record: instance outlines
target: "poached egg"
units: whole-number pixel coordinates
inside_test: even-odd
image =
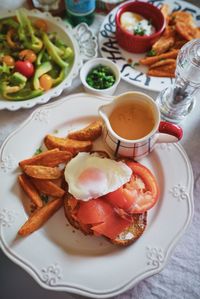
[[[69,192],[77,199],[85,201],[102,196],[108,193],[115,191],[130,180],[132,174],[132,170],[123,162],[101,157],[96,154],[92,154],[84,152],[81,152],[76,156],[72,159],[69,162],[66,166],[64,173],[65,179],[68,184]]]
[[[150,35],[154,33],[155,32],[155,28],[151,25],[149,21],[139,14],[127,11],[127,12],[122,13],[120,20],[120,23],[123,29],[129,31],[129,32],[134,34],[134,31],[137,30],[143,30],[145,36],[146,35]]]

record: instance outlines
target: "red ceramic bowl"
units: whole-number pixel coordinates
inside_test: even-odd
[[[151,47],[159,38],[165,29],[166,24],[165,19],[160,9],[149,3],[137,1],[133,1],[128,3],[121,5],[117,13],[115,18],[116,24],[116,38],[119,45],[124,49],[129,52],[134,53],[143,53],[151,49]],[[151,20],[152,24],[155,28],[156,32],[148,36],[135,35],[127,31],[121,27],[120,20],[121,14],[128,11],[133,12],[139,14],[148,20]]]

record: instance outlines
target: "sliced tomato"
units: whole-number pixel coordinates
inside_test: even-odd
[[[156,179],[149,169],[141,164],[137,162],[128,161],[126,164],[133,170],[133,174],[129,183],[126,184],[122,187],[115,191],[108,194],[104,196],[110,203],[131,213],[142,213],[152,208],[156,203],[158,199],[159,195],[159,190],[158,185]]]
[[[144,183],[146,188],[146,190],[151,192],[153,197],[157,198],[159,194],[159,190],[156,178],[155,177],[151,171],[148,168],[141,164],[137,162],[128,161],[126,164],[133,170],[133,174],[139,176]]]
[[[109,193],[104,196],[105,200],[106,200],[113,205],[120,208],[121,209],[128,210],[131,206],[133,203],[133,197],[128,197],[124,196],[124,190],[123,186],[114,191]]]
[[[77,213],[77,218],[81,223],[86,224],[95,224],[103,222],[107,218],[112,214],[113,214],[113,207],[103,199],[101,198],[96,198],[98,199],[93,199],[86,202],[80,201],[80,205],[78,210]]]
[[[92,227],[93,232],[98,235],[103,235],[113,240],[122,232],[128,227],[130,226],[131,222],[131,221],[122,218],[117,214],[113,211],[113,213],[109,215],[110,216],[106,218],[105,221]]]

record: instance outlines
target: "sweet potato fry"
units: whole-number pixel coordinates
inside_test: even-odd
[[[69,151],[73,154],[75,154],[78,152],[84,151],[87,152],[91,150],[92,148],[92,141],[84,141],[74,140],[67,138],[62,138],[51,135],[47,135],[44,140],[44,142],[47,148],[49,149],[58,148],[62,151],[63,150]]]
[[[101,120],[97,120],[89,124],[89,125],[82,129],[74,132],[69,133],[67,137],[70,139],[78,140],[83,141],[93,141],[99,137],[102,133],[102,122]]]
[[[153,70],[149,70],[147,74],[150,76],[161,77],[167,77],[174,78],[175,76],[175,74],[173,72],[163,71],[156,69],[151,69]]]
[[[43,206],[43,203],[37,190],[30,180],[25,174],[21,174],[20,176],[19,174],[18,180],[20,185],[24,191],[28,196],[33,204],[37,207],[39,208]]]
[[[173,27],[167,26],[163,35],[159,38],[157,42],[156,41],[152,47],[152,50],[157,54],[155,55],[159,55],[166,52],[167,51],[174,45],[175,41],[175,31]]]
[[[188,42],[187,40],[183,39],[177,39],[177,37],[173,46],[170,50],[177,49],[181,49],[181,48],[184,44]]]
[[[161,60],[150,66],[150,70],[151,69],[159,67],[162,67],[167,65],[168,66],[172,66],[173,68],[176,67],[176,60],[174,59],[165,59]]]
[[[159,72],[170,73],[173,75],[170,75],[170,77],[173,77],[175,75],[176,63],[168,63],[170,64],[161,65],[154,68],[150,67],[149,70],[150,73],[153,74],[153,72],[150,72],[154,70],[155,71],[156,71],[155,73]],[[169,77],[169,75],[167,76]]]
[[[170,25],[174,25],[179,22],[182,22],[187,24],[188,25],[195,26],[194,20],[192,14],[188,12],[184,11],[176,11],[171,14],[170,15]]]
[[[40,193],[45,193],[43,194],[55,197],[62,197],[65,193],[65,191],[61,188],[55,184],[51,181],[50,180],[46,180],[34,179],[32,177],[32,182],[36,188]]]
[[[176,65],[174,64],[175,65],[171,64],[167,64],[167,65],[162,66],[155,68],[154,67],[154,70],[167,72],[171,73],[175,75],[175,73]],[[153,70],[153,69],[149,69],[152,70]]]
[[[163,36],[152,46],[152,50],[157,54],[155,55],[159,55],[166,52],[171,48],[172,48],[175,42],[175,37],[171,36],[172,37],[167,37]]]
[[[192,39],[196,38],[197,28],[196,28],[189,24],[184,22],[177,22],[175,26],[176,31],[182,36],[182,38],[188,41],[192,40]]]
[[[37,209],[24,224],[19,230],[18,233],[21,236],[26,236],[37,230],[54,214],[63,204],[63,200],[60,198],[56,198],[49,202],[41,208]]]
[[[165,19],[167,19],[167,18],[169,14],[169,5],[167,4],[163,4],[161,8],[162,9],[160,9],[163,14]]]
[[[34,178],[46,180],[51,179],[56,179],[60,178],[62,174],[61,170],[55,167],[49,167],[37,165],[28,165],[24,166],[24,172],[29,176]]]
[[[54,167],[61,163],[67,162],[72,158],[72,154],[68,151],[61,151],[57,148],[54,148],[54,149],[47,151],[46,151],[42,153],[25,160],[19,162],[19,166],[23,169],[25,165],[39,165],[51,167]]]
[[[63,174],[60,178],[56,179],[53,180],[53,182],[56,186],[61,187],[62,185],[63,179],[64,181],[64,177]]]
[[[158,55],[159,56],[148,57],[141,59],[140,62],[141,64],[149,66],[157,62],[158,61],[163,60],[161,59],[175,58],[177,57],[179,50],[177,49],[170,51],[166,53]]]

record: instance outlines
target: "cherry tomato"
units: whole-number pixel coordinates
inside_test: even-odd
[[[158,199],[159,194],[159,190],[156,179],[149,169],[139,163],[130,161],[126,163],[132,170],[133,172],[130,182],[129,182],[120,188],[115,191],[108,194],[104,196],[110,203],[131,213],[142,213],[148,210],[153,207],[156,203]]]
[[[40,84],[41,87],[46,91],[50,89],[51,89],[52,85],[53,85],[53,81],[52,77],[47,74],[45,74],[41,76],[39,80]]]
[[[28,61],[16,61],[15,66],[15,70],[22,74],[23,75],[28,78],[32,77],[34,73],[34,67],[32,63]]]
[[[42,31],[47,32],[48,28],[48,26],[45,20],[39,19],[37,19],[34,24],[36,28],[40,29]]]
[[[4,57],[3,55],[2,62],[3,62],[8,66],[14,66],[15,65],[15,61],[13,57],[9,55],[5,55]]]
[[[22,50],[19,54],[19,57],[20,59],[28,61],[32,63],[36,61],[37,57],[35,53],[34,52],[34,51],[28,49],[24,49],[26,50]]]

